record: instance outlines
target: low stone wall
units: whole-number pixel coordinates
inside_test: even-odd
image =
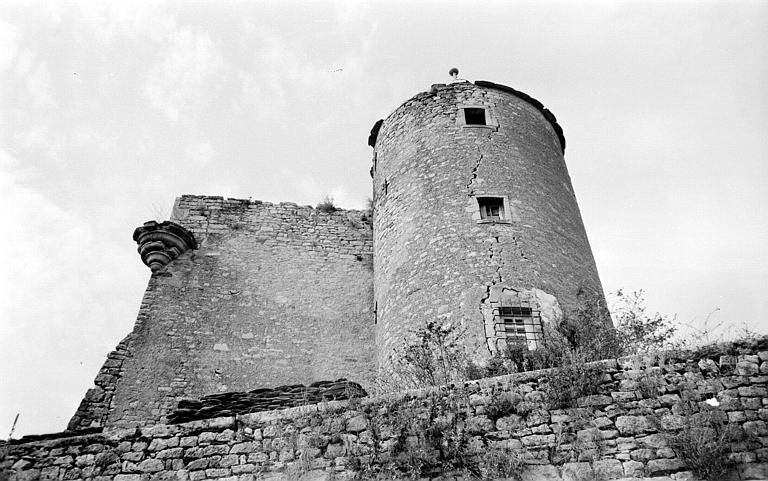
[[[551,409],[546,408],[546,384],[552,370],[510,375],[470,382],[459,388],[434,388],[346,401],[336,401],[281,410],[196,421],[177,425],[162,425],[45,440],[15,441],[0,447],[0,470],[9,480],[80,479],[128,481],[225,479],[229,481],[308,479],[373,479],[381,466],[396,464],[397,459],[413,462],[419,452],[439,456],[439,452],[460,436],[465,456],[483,471],[493,462],[504,461],[527,480],[621,479],[626,478],[693,479],[668,442],[699,411],[718,413],[739,436],[730,442],[728,457],[737,464],[728,479],[768,479],[768,351],[746,354],[682,362],[664,362],[662,367],[630,359],[592,363],[602,368],[601,394],[576,398],[574,407]],[[514,479],[510,470],[504,479]]]

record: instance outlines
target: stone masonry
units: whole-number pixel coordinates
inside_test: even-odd
[[[434,320],[460,325],[464,343],[475,361],[482,362],[520,334],[531,348],[537,343],[529,338],[543,323],[555,321],[575,307],[582,292],[602,298],[601,286],[563,156],[565,139],[553,114],[534,98],[508,87],[480,81],[434,85],[430,91],[416,95],[375,125],[368,142],[373,148],[373,211],[329,211],[291,204],[185,195],[177,199],[170,221],[145,223],[133,233],[142,261],[153,270],[132,332],[112,351],[71,421],[68,430],[108,426],[147,426],[164,421],[181,399],[346,378],[367,388],[377,369],[387,369],[388,359],[413,331]],[[501,314],[510,310],[527,315],[528,327],[510,330]]]
[[[399,434],[393,427],[398,409],[409,409],[413,420],[428,417],[432,404],[456,392],[464,399],[454,412],[481,461],[486,451],[495,447],[510,448],[523,457],[522,480],[654,479],[670,481],[694,479],[669,445],[669,436],[681,430],[690,409],[715,411],[741,436],[741,441],[730,443],[728,456],[738,464],[725,480],[768,480],[768,351],[746,350],[741,354],[678,360],[628,358],[592,363],[603,367],[601,393],[578,398],[572,408],[550,409],[542,401],[550,371],[523,373],[469,382],[461,388],[433,388],[349,401],[336,401],[282,410],[133,429],[108,428],[101,433],[31,437],[0,446],[0,477],[10,480],[80,479],[102,481],[202,480],[215,479],[224,481],[353,479],[367,465],[385,460]],[[498,412],[499,398],[512,399],[516,413]],[[650,378],[655,390],[646,389]]]
[[[578,383],[577,376],[556,382],[559,370],[528,372],[446,386],[362,398],[397,347],[427,321],[439,320],[462,328],[464,345],[479,362],[522,333],[529,347],[537,345],[526,325],[504,319],[515,316],[546,323],[559,319],[576,306],[582,293],[602,298],[601,285],[563,157],[565,138],[553,114],[534,98],[508,87],[481,81],[437,85],[407,101],[372,129],[374,211],[320,209],[292,204],[185,195],[177,199],[170,221],[145,223],[134,234],[142,261],[153,270],[132,332],[111,352],[65,432],[0,442],[0,481],[77,480],[109,481],[296,480],[309,481],[370,479],[397,460],[442,453],[445,446],[461,451],[452,457],[483,470],[498,462],[516,470],[493,478],[560,481],[629,479],[694,480],[678,440],[702,420],[713,420],[730,434],[727,439],[714,436],[732,468],[724,480],[768,480],[768,339],[718,352],[704,351],[684,359],[628,358],[588,364],[590,390],[563,401],[552,387]],[[450,472],[437,479],[467,479],[464,473]]]
[[[103,426],[146,426],[163,422],[180,400],[229,391],[242,391],[292,384],[347,378],[365,385],[375,372],[371,226],[366,211],[342,211],[326,213],[307,206],[200,196],[183,196],[176,201],[171,221],[191,232],[199,245],[152,273],[134,329],[109,356],[70,423],[69,430]]]
[[[374,146],[373,168],[374,200],[374,288],[378,322],[377,329],[378,360],[382,365],[408,334],[434,318],[460,326],[466,334],[465,341],[477,361],[489,357],[505,334],[497,329],[498,311],[492,300],[501,305],[529,307],[540,313],[544,323],[576,307],[580,292],[602,299],[602,288],[563,156],[565,138],[552,113],[531,97],[507,87],[480,81],[437,85],[405,102],[374,128],[369,142]],[[496,220],[483,219],[481,202],[489,198],[496,199],[502,212]],[[483,117],[479,124],[470,124],[472,110]]]

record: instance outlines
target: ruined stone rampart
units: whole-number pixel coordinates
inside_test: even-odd
[[[601,393],[577,398],[573,408],[546,409],[546,384],[553,371],[522,373],[470,382],[462,389],[426,389],[349,401],[337,401],[283,410],[136,429],[108,429],[101,433],[44,440],[27,439],[0,447],[0,470],[11,480],[66,479],[145,481],[152,479],[202,480],[209,479],[239,480],[350,479],[356,475],[370,480],[379,466],[430,446],[429,436],[439,424],[443,434],[464,436],[466,449],[481,468],[492,461],[490,452],[520,457],[523,480],[627,479],[635,478],[693,479],[669,442],[696,416],[706,411],[717,414],[736,435],[728,443],[726,457],[736,463],[727,479],[768,479],[768,352],[751,352],[741,355],[673,362],[625,359],[592,363],[603,367]]]
[[[134,329],[108,358],[68,427],[72,430],[96,426],[145,426],[163,422],[181,399],[225,392],[346,378],[365,385],[374,372],[374,318],[372,302],[372,241],[370,220],[366,212],[342,210],[328,213],[306,206],[201,196],[182,196],[176,202],[171,220],[192,233],[198,245],[152,273]]]

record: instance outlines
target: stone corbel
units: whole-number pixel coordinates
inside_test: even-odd
[[[138,251],[144,264],[148,266],[154,273],[188,250],[197,248],[197,243],[192,233],[178,224],[168,221],[160,223],[153,221],[147,221],[140,227],[136,228],[133,234],[133,240],[139,244]]]

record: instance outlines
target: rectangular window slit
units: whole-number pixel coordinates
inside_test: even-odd
[[[477,199],[480,210],[480,214],[481,220],[498,220],[500,221],[505,219],[504,206],[503,198],[499,197],[478,197]]]
[[[486,125],[486,117],[484,108],[472,108],[468,107],[464,108],[465,122],[466,125]]]

